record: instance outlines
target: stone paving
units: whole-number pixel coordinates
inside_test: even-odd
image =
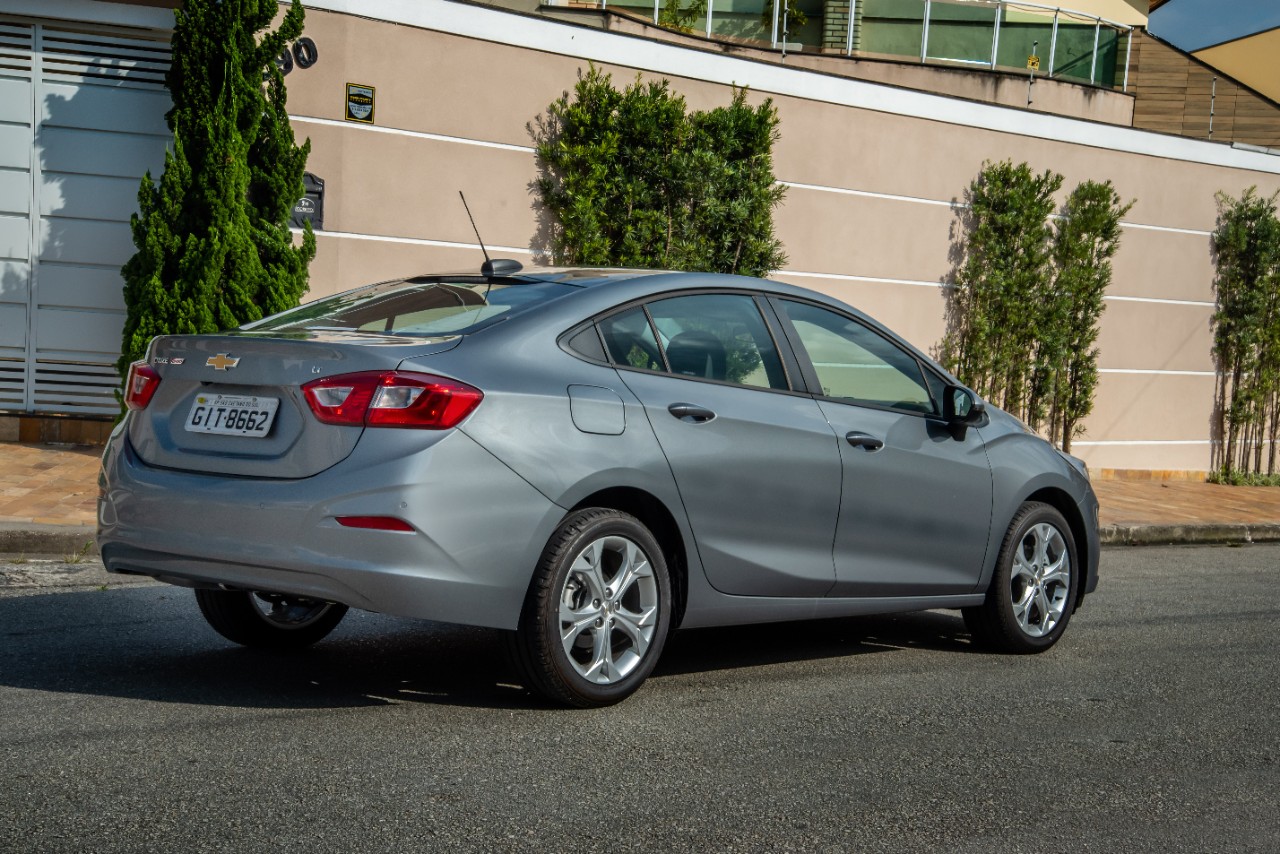
[[[98,473],[101,449],[97,448],[11,443],[0,443],[0,523],[48,525],[91,525],[95,523]]]
[[[0,442],[0,523],[11,528],[20,524],[87,526],[94,524],[100,449],[69,446],[41,445]],[[1254,525],[1280,525],[1280,488],[1256,487],[1231,487],[1183,480],[1161,481],[1096,480],[1094,484],[1101,506],[1101,526]]]

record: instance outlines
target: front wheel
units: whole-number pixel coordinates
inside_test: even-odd
[[[554,701],[580,707],[597,707],[617,703],[636,691],[653,669],[664,644],[670,619],[671,593],[667,567],[659,543],[638,519],[620,511],[598,508],[577,512],[566,518],[547,545],[535,572],[517,631],[511,635],[512,654],[529,687]]]
[[[1066,629],[1074,605],[1078,575],[1075,544],[1069,526],[1061,513],[1051,506],[1040,502],[1027,502],[1016,512],[1004,539],[993,578],[983,605],[964,609],[963,616],[975,639],[999,651],[1015,653],[1032,653],[1044,651],[1054,645]]]
[[[326,637],[341,621],[348,609],[346,605],[275,593],[212,589],[196,589],[196,599],[201,611],[210,626],[227,639],[246,646],[270,649],[296,649],[310,645]]]

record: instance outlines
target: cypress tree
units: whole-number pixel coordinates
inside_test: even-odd
[[[296,147],[287,115],[283,76],[274,61],[288,43],[302,34],[303,6],[293,3],[278,29],[266,32],[278,9],[277,0],[187,0],[177,12],[172,43],[172,63],[165,80],[174,104],[165,117],[174,137],[158,187],[149,173],[140,182],[138,213],[130,220],[137,253],[122,267],[127,312],[119,368],[123,374],[156,334],[207,333],[228,329],[295,305],[307,288],[307,267],[315,252],[315,240],[308,227],[301,246],[295,246],[287,224],[291,206],[303,194],[302,175],[310,144]]]

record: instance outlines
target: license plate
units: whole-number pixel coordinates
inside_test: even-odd
[[[267,435],[273,422],[280,400],[276,398],[216,394],[212,395],[198,395],[193,403],[184,429],[191,432],[241,436],[260,438]]]

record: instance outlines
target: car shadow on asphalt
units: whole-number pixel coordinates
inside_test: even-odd
[[[276,709],[350,708],[420,703],[506,709],[550,707],[522,687],[507,657],[503,632],[351,612],[331,637],[302,652],[274,653],[242,648],[222,639],[206,626],[189,591],[159,586],[82,592],[63,592],[0,598],[0,686],[50,692],[95,695],[169,703]],[[913,648],[962,652],[972,649],[960,616],[936,611],[912,614],[683,631],[671,636],[653,677],[660,679],[695,673],[851,656]]]
[[[959,613],[928,611],[878,616],[828,619],[680,631],[671,637],[655,671],[658,676],[701,672],[914,649],[964,653],[977,651]]]

